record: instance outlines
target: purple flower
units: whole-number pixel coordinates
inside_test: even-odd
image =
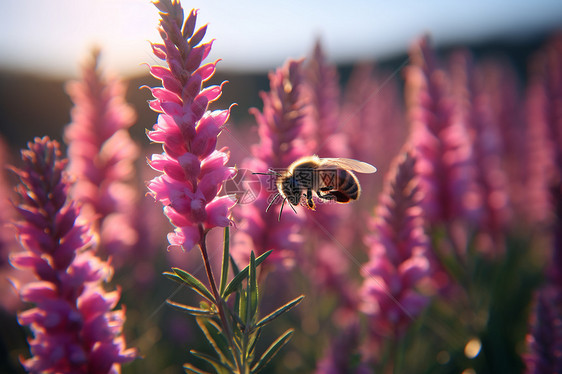
[[[134,163],[139,154],[139,150],[128,134],[128,128],[134,124],[135,112],[125,101],[125,91],[121,82],[115,79],[107,79],[103,77],[98,65],[100,52],[95,51],[91,59],[83,66],[82,79],[68,84],[67,91],[75,105],[71,112],[72,121],[65,130],[65,139],[68,145],[69,171],[77,180],[71,192],[73,198],[82,204],[81,213],[85,219],[95,221],[100,235],[100,250],[105,255],[112,255],[118,259],[118,263],[122,263],[138,240],[138,233],[134,225],[135,207],[138,200],[138,192],[130,183],[134,173]]]
[[[507,188],[509,196],[509,204],[513,211],[513,216],[522,217],[527,215],[526,210],[529,204],[525,183],[526,177],[526,167],[521,167],[527,163],[525,148],[525,118],[519,84],[515,70],[509,61],[495,60],[481,62],[478,67],[479,83],[482,94],[487,96],[490,106],[492,121],[498,127],[501,140],[503,169],[507,179]]]
[[[93,255],[89,227],[77,220],[79,212],[75,204],[66,198],[70,186],[64,169],[67,160],[62,160],[58,143],[46,137],[29,144],[29,150],[22,151],[24,166],[21,170],[14,169],[22,183],[17,187],[22,201],[17,209],[24,219],[16,225],[18,239],[26,250],[11,257],[12,266],[22,269],[32,269],[38,280],[19,287],[21,299],[36,306],[19,314],[19,323],[30,327],[34,336],[29,342],[32,357],[22,362],[28,371],[34,373],[119,373],[121,363],[133,360],[136,356],[135,349],[125,349],[125,341],[121,334],[125,318],[124,310],[113,310],[119,299],[119,291],[106,292],[101,283],[110,280],[113,268]]]
[[[420,201],[420,189],[417,175],[414,170],[416,161],[409,151],[396,160],[391,173],[387,177],[384,190],[380,198],[373,223],[373,234],[368,236],[365,241],[370,246],[369,262],[365,265],[363,273],[364,279],[361,310],[369,317],[369,328],[377,336],[400,336],[413,319],[418,316],[429,302],[429,296],[422,291],[423,287],[433,286],[432,276],[434,272],[433,260],[430,254],[428,239],[424,232],[424,223]]]
[[[558,285],[562,284],[562,117],[560,113],[560,104],[562,100],[562,35],[558,35],[546,45],[537,56],[532,72],[527,96],[529,143],[529,169],[526,187],[529,194],[529,202],[532,207],[531,213],[540,229],[546,226],[552,226],[553,243],[550,267],[548,276],[551,282]]]
[[[252,148],[254,157],[244,161],[243,166],[255,172],[267,173],[269,169],[283,171],[293,162],[299,158],[309,154],[303,132],[306,103],[303,99],[303,84],[302,61],[288,61],[285,65],[269,75],[270,89],[269,93],[262,92],[261,96],[264,103],[263,111],[252,110],[258,125],[259,143]],[[302,239],[297,233],[302,222],[302,215],[295,215],[286,205],[282,220],[278,220],[282,200],[279,196],[267,213],[266,211],[271,199],[277,192],[275,184],[276,175],[262,177],[262,188],[258,197],[252,204],[240,205],[236,214],[239,220],[238,230],[234,239],[232,253],[241,261],[247,261],[249,252],[253,251],[258,255],[272,249],[276,249],[268,259],[269,263],[279,265],[286,268],[292,266],[294,254],[300,247]]]
[[[507,183],[507,176],[504,170],[503,157],[503,145],[498,124],[494,118],[489,94],[484,91],[484,79],[481,69],[474,67],[468,52],[458,52],[453,57],[451,63],[451,78],[458,111],[469,132],[474,154],[474,162],[476,167],[475,180],[481,196],[481,208],[482,212],[477,223],[479,232],[475,242],[478,249],[489,255],[502,255],[505,246],[504,236],[510,216],[510,210]]]
[[[340,123],[340,96],[339,79],[336,67],[328,62],[321,46],[318,41],[313,50],[312,55],[305,67],[305,83],[303,89],[303,99],[307,104],[307,114],[304,118],[304,138],[308,139],[307,146],[309,154],[315,154],[321,157],[348,157],[351,152],[348,145],[348,137],[344,130],[344,124]],[[316,204],[316,211],[306,210],[306,222],[309,228],[317,233],[322,238],[332,240],[326,237],[325,231],[332,233],[342,233],[350,229],[340,222],[349,222],[352,206],[339,204],[314,197]],[[315,266],[316,262],[313,258],[311,266]],[[352,234],[347,234],[349,240]]]
[[[230,110],[207,111],[208,104],[218,99],[222,91],[222,86],[212,86],[202,89],[202,84],[213,76],[217,61],[200,65],[210,52],[212,42],[200,43],[206,33],[206,25],[195,31],[196,11],[192,10],[184,21],[183,9],[178,1],[162,0],[154,3],[160,11],[161,18],[159,31],[164,43],[151,45],[155,56],[166,61],[167,66],[151,66],[150,71],[153,76],[161,80],[163,87],[150,88],[155,99],[150,102],[150,107],[159,114],[157,122],[147,135],[151,141],[162,144],[164,152],[160,154],[153,154],[149,163],[151,167],[163,173],[148,183],[150,194],[164,205],[164,213],[176,229],[167,235],[170,247],[176,246],[188,251],[198,243],[212,227],[227,227],[230,223],[230,210],[235,202],[228,196],[217,196],[222,184],[235,173],[234,169],[225,166],[229,159],[226,149],[216,150],[217,137],[229,117]]]
[[[0,270],[9,267],[8,257],[14,246],[14,237],[13,230],[6,224],[12,220],[14,214],[14,210],[10,203],[11,191],[12,190],[8,182],[5,174],[6,170],[4,169],[0,174],[0,253]],[[0,164],[6,165],[8,158],[7,153],[8,149],[4,139],[0,138]]]
[[[336,66],[329,64],[319,41],[318,40],[313,49],[312,55],[305,68],[306,78],[306,88],[305,93],[307,100],[310,105],[310,116],[307,116],[306,124],[308,125],[306,130],[310,132],[311,141],[310,148],[315,149],[314,153],[321,157],[348,157],[350,153],[348,146],[347,136],[344,132],[344,127],[340,122],[340,93],[339,78]]]
[[[445,72],[436,66],[436,58],[430,48],[426,37],[414,46],[410,54],[411,62],[405,73],[406,87],[406,96],[411,124],[411,141],[417,153],[416,171],[420,176],[421,189],[424,193],[423,209],[432,224],[444,223],[450,224],[460,219],[475,222],[478,217],[480,206],[479,194],[475,189],[471,144],[464,124],[455,108],[450,89],[449,79]]]
[[[368,162],[373,163],[382,175],[386,174],[391,162],[398,153],[406,140],[407,129],[399,86],[394,73],[382,70],[371,64],[363,63],[354,67],[345,90],[344,100],[339,121],[348,138],[349,147],[351,152],[349,157]],[[364,178],[362,185],[366,190],[373,191],[371,196],[363,196],[370,202],[365,205],[370,206],[376,203],[376,197],[380,191],[377,178]]]
[[[339,374],[343,373],[356,374],[367,374],[373,371],[365,364],[356,360],[360,357],[359,347],[359,324],[353,323],[345,329],[341,335],[336,337],[322,359],[321,359],[315,372],[317,374]]]
[[[539,291],[537,297],[531,324],[531,331],[527,338],[529,352],[525,358],[528,374],[537,374],[558,373],[562,372],[562,293],[559,286],[545,287]]]
[[[25,281],[28,276],[10,266],[9,255],[21,249],[15,238],[14,228],[12,223],[16,212],[11,202],[13,199],[13,187],[8,183],[8,179],[6,173],[7,171],[5,167],[0,173],[0,279],[11,281],[0,281],[0,310],[3,309],[13,314],[20,308],[22,304],[17,294],[13,292],[13,288],[11,284]],[[0,165],[5,165],[11,162],[8,156],[8,148],[4,139],[0,138]]]

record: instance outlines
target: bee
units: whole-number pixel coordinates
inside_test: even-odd
[[[276,186],[278,191],[265,211],[267,211],[280,195],[283,199],[279,215],[280,219],[285,201],[290,203],[291,208],[295,211],[294,206],[298,205],[304,194],[306,198],[306,205],[310,210],[315,210],[315,203],[313,199],[313,192],[319,198],[334,201],[338,203],[348,203],[359,198],[361,191],[360,183],[353,172],[366,173],[374,173],[378,170],[371,164],[353,159],[343,158],[320,158],[315,155],[301,158],[292,163],[284,173],[277,173]]]

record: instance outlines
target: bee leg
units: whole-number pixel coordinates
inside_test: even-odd
[[[284,199],[283,198],[282,203],[279,213],[278,220],[279,221],[281,220],[281,216],[282,214],[283,208],[285,204],[286,199]]]
[[[306,196],[307,200],[307,205],[309,209],[314,210],[315,210],[315,204],[312,198],[312,190],[308,188]]]
[[[268,212],[268,211],[274,202],[276,201],[280,194],[278,192],[272,199],[270,203],[268,205],[266,209],[266,212]],[[284,201],[283,199],[283,205],[284,203],[285,199]]]
[[[328,187],[323,187],[316,191],[317,194],[319,198],[325,199],[328,200],[332,200],[333,198],[333,194],[329,192],[332,189]]]

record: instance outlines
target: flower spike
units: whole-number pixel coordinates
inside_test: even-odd
[[[184,21],[183,11],[178,1],[162,0],[153,2],[160,11],[161,18],[159,30],[164,43],[153,45],[155,56],[166,61],[167,66],[151,66],[150,71],[153,76],[161,80],[163,87],[150,88],[155,100],[150,102],[150,107],[159,114],[157,122],[147,136],[151,141],[162,144],[164,153],[152,155],[149,163],[152,168],[163,173],[148,183],[149,193],[165,206],[164,212],[176,229],[167,236],[171,247],[177,246],[189,251],[198,242],[206,232],[216,226],[225,227],[230,224],[230,210],[235,203],[229,196],[217,196],[223,183],[235,174],[234,168],[225,166],[230,157],[227,150],[216,150],[217,138],[230,115],[230,109],[225,110],[207,111],[208,105],[219,98],[222,92],[222,85],[202,88],[203,83],[213,75],[217,62],[200,65],[209,53],[213,42],[201,43],[207,26],[195,29],[197,12],[193,9]]]
[[[75,204],[67,199],[69,187],[68,177],[64,169],[67,163],[61,156],[58,143],[45,137],[29,143],[29,149],[22,151],[24,166],[20,169],[13,169],[22,181],[18,186],[21,202],[17,209],[24,218],[16,226],[18,238],[26,250],[12,255],[10,261],[15,268],[32,270],[38,280],[21,286],[18,290],[22,301],[36,305],[32,308],[18,314],[20,325],[29,326],[34,336],[29,341],[32,357],[22,362],[29,373],[119,373],[121,363],[133,360],[137,355],[135,349],[126,349],[122,331],[125,315],[124,310],[113,310],[119,299],[119,291],[106,292],[102,286],[103,282],[109,281],[113,272],[112,267],[95,256],[93,252],[89,226],[78,219],[79,211]]]

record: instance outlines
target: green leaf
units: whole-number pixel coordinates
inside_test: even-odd
[[[193,373],[194,374],[212,374],[210,373],[202,370],[196,367],[191,364],[187,363],[186,362],[183,366],[185,372],[189,374]]]
[[[167,303],[171,306],[179,310],[187,313],[194,316],[201,316],[212,317],[218,314],[214,311],[208,309],[204,309],[190,306],[172,301],[170,300],[166,300]]]
[[[227,340],[218,324],[212,320],[208,318],[202,317],[197,317],[196,320],[197,323],[203,332],[205,336],[211,345],[219,356],[221,362],[233,362],[234,360],[233,356],[228,344]]]
[[[229,226],[226,226],[224,230],[224,238],[223,255],[221,272],[220,283],[220,294],[223,295],[225,287],[226,289],[229,267],[229,258],[230,260],[229,247],[230,240],[229,233]]]
[[[234,291],[238,290],[243,280],[247,278],[249,270],[249,264],[233,278],[226,288],[221,297],[225,298]],[[256,266],[258,266],[270,255],[273,250],[269,250],[260,256],[255,260]]]
[[[248,316],[247,314],[246,325],[253,325],[258,306],[258,298],[257,275],[257,268],[255,256],[253,250],[250,257],[249,276],[249,280],[247,286],[247,291],[248,297],[247,301],[248,303],[247,310]]]
[[[237,295],[239,296],[238,311],[238,316],[239,314],[240,318],[244,318],[244,325],[246,325],[247,321],[247,314],[248,299],[247,290],[243,289],[245,290],[241,290]]]
[[[215,358],[207,354],[198,351],[192,350],[191,349],[190,353],[195,356],[205,361],[214,367],[217,373],[223,374],[228,374],[233,372],[233,368],[229,367],[231,366],[226,365]]]
[[[265,367],[275,356],[284,345],[287,344],[290,338],[294,331],[293,329],[289,329],[275,341],[271,344],[258,361],[252,368],[252,373],[257,373]]]
[[[230,256],[230,262],[232,269],[234,275],[237,275],[240,271],[237,265],[232,256]]]
[[[199,280],[189,273],[181,269],[177,268],[172,268],[175,274],[181,278],[183,282],[193,289],[195,291],[210,301],[214,304],[216,304],[215,298],[213,296],[203,283],[202,284]]]
[[[234,306],[232,309],[228,308],[227,310],[234,320],[234,322],[240,325],[241,329],[245,329],[245,323],[244,323],[236,312],[238,309],[239,311],[239,304],[238,299],[239,301],[239,295],[237,295],[237,297],[235,301]]]
[[[250,334],[248,342],[249,349],[248,350],[248,355],[251,357],[255,356],[254,355],[256,346],[260,336],[261,336],[261,329],[257,329],[257,330]]]
[[[305,295],[301,295],[285,304],[266,316],[261,319],[256,325],[257,328],[260,328],[271,322],[278,317],[287,312],[300,303],[303,299]]]
[[[168,272],[164,272],[163,275],[169,279],[178,283],[182,285],[185,285],[185,283],[182,279],[182,278],[177,275],[178,274]]]

